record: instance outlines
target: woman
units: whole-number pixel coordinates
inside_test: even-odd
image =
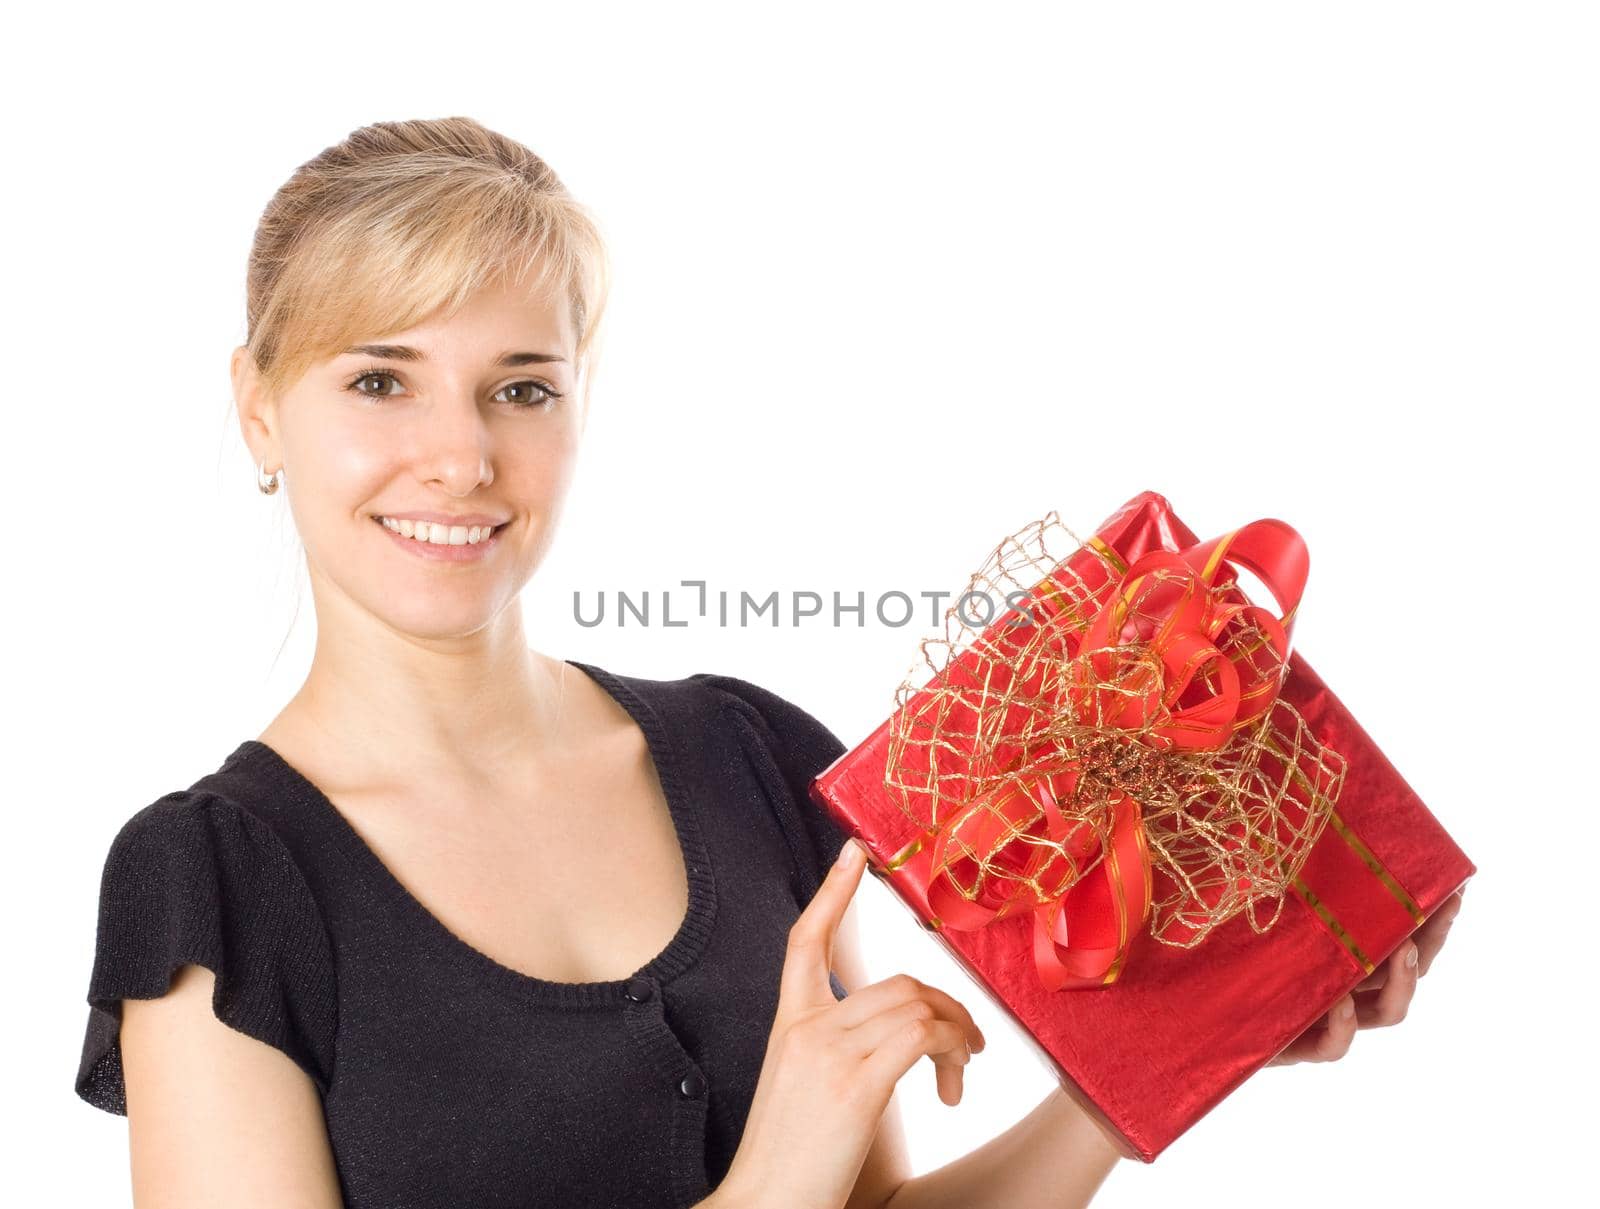
[[[703,673],[668,682],[625,676],[529,650],[516,602],[553,539],[585,424],[607,274],[596,227],[537,155],[465,118],[368,126],[300,168],[267,206],[250,259],[247,342],[232,357],[235,403],[264,493],[286,483],[314,594],[319,636],[307,681],[257,739],[244,741],[214,772],[138,811],[117,833],[104,867],[90,1017],[76,1089],[89,1102],[129,1117],[134,1193],[139,1205],[382,1206],[676,1205],[915,1206],[1087,1203],[1118,1157],[1108,1137],[1061,1092],[1004,1135],[944,1169],[912,1180],[891,1095],[900,1076],[927,1055],[945,1103],[959,1100],[962,1067],[983,1040],[960,1002],[903,975],[867,985],[848,908],[864,865],[804,789],[843,745],[805,710],[745,680]],[[1399,1020],[1456,906],[1449,904],[1371,987],[1361,1021],[1334,1014],[1279,1059],[1338,1057],[1357,1027]]]

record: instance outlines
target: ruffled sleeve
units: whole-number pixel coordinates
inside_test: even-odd
[[[226,798],[210,793],[179,791],[157,800],[128,819],[114,838],[102,870],[94,960],[87,999],[90,1009],[76,1085],[78,1095],[97,1108],[126,1116],[126,1096],[119,1039],[123,998],[160,998],[183,964],[200,964],[216,974],[212,1005],[218,1020],[288,1054],[326,1095],[331,1080],[337,1003],[331,947],[318,905],[286,846],[263,820]]]
[[[797,902],[804,909],[850,835],[809,795],[810,782],[847,749],[831,730],[803,708],[768,689],[734,676],[698,673],[691,677],[723,693],[726,700],[725,715],[732,719],[765,786],[795,860]],[[846,990],[835,975],[832,980],[835,997],[844,998]]]

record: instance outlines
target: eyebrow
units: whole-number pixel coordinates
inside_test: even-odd
[[[384,344],[362,344],[346,349],[342,355],[360,355],[381,359],[409,362],[423,362],[427,358],[422,351],[408,346]],[[496,365],[514,367],[528,364],[564,362],[565,358],[555,354],[524,351],[510,351],[502,354],[494,361]]]

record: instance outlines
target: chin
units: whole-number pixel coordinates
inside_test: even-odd
[[[385,625],[394,631],[420,642],[442,643],[466,640],[488,629],[495,620],[495,614],[479,610],[471,610],[470,615],[454,616],[441,615],[441,610],[433,609],[424,616],[398,616],[392,613],[379,614]]]

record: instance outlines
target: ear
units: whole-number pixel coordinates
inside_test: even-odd
[[[230,363],[230,371],[236,410],[242,436],[255,462],[273,470],[281,468],[281,451],[278,433],[276,402],[267,390],[253,356],[247,346],[241,344],[233,352]]]

